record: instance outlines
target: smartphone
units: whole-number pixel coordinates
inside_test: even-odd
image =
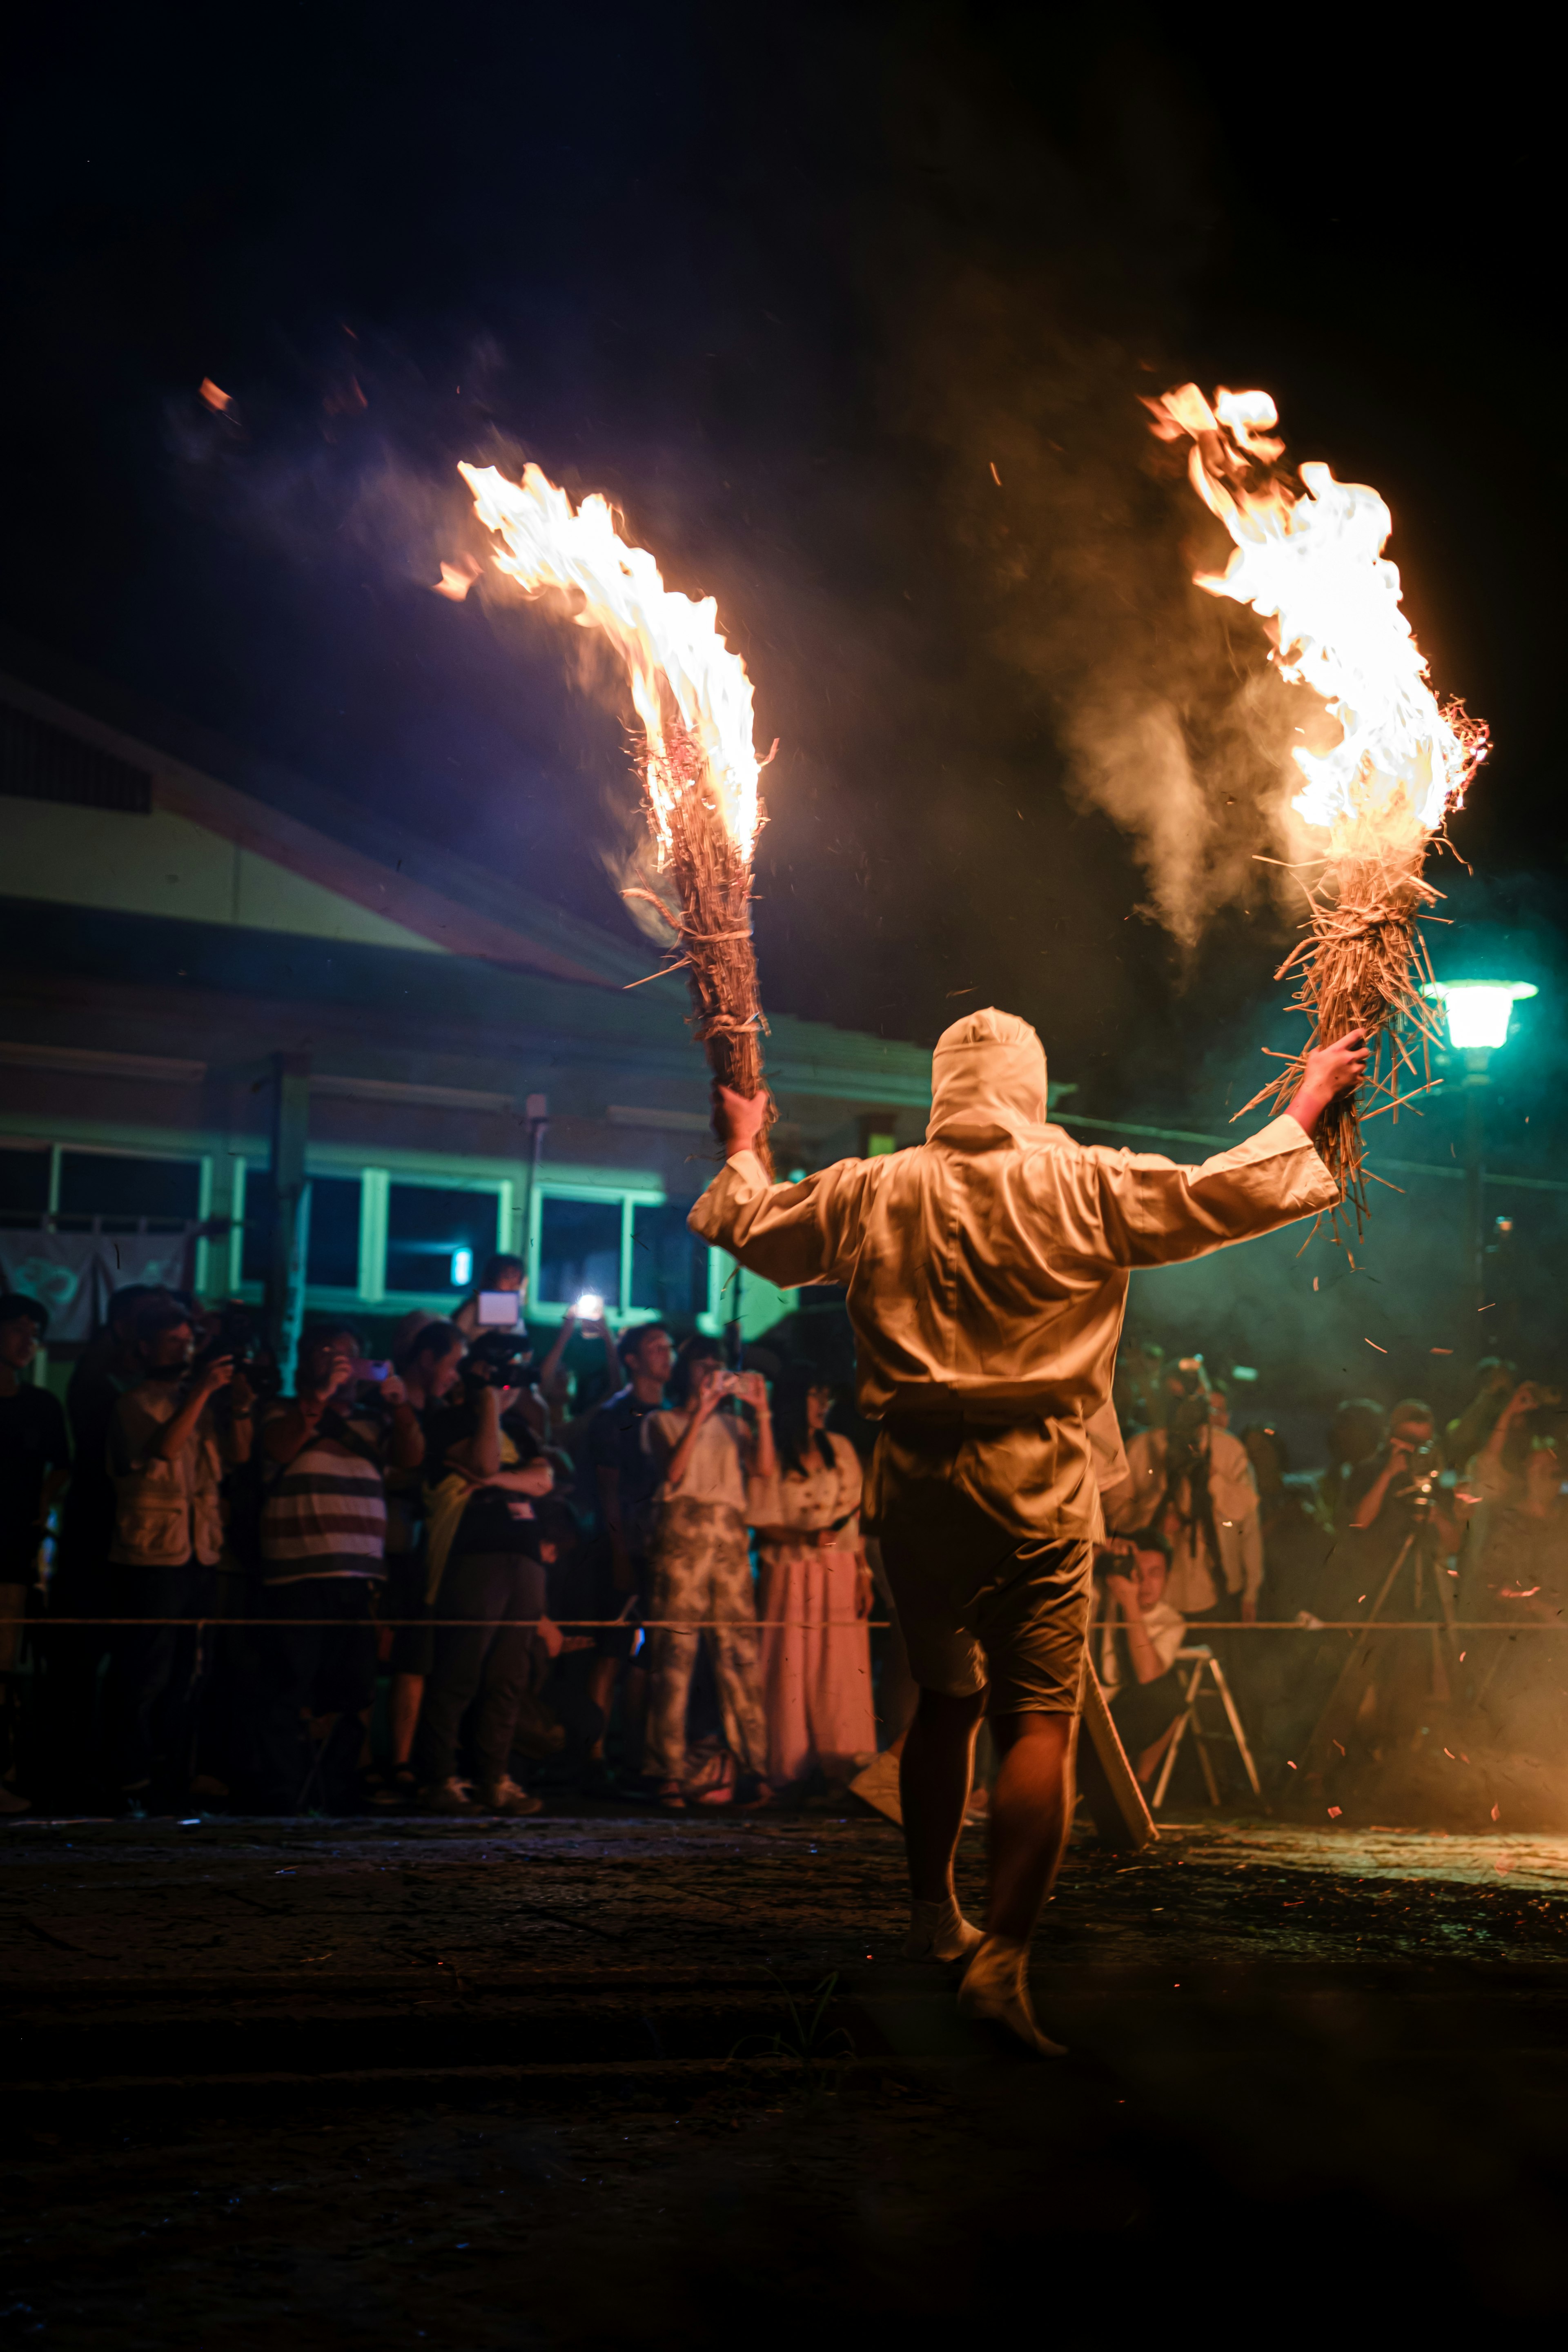
[[[579,1321],[597,1321],[602,1319],[605,1312],[605,1302],[600,1295],[585,1292],[575,1301],[574,1312]]]
[[[500,1329],[517,1329],[521,1321],[521,1295],[514,1291],[479,1292],[477,1301],[477,1318],[480,1328]]]
[[[355,1380],[366,1381],[379,1384],[386,1380],[393,1369],[391,1361],[383,1360],[356,1360],[353,1369]]]

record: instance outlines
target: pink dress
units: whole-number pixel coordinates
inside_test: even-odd
[[[778,1525],[799,1533],[795,1538],[762,1544],[758,1619],[788,1621],[760,1628],[762,1680],[768,1736],[768,1779],[776,1788],[799,1783],[817,1769],[830,1780],[847,1780],[877,1746],[868,1630],[856,1610],[859,1566],[858,1519],[862,1478],[860,1461],[847,1438],[830,1433],[831,1467],[813,1450],[805,1474],[780,1472]],[[817,1549],[814,1537],[844,1519],[835,1549]]]

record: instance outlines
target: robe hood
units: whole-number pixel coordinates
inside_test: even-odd
[[[992,1007],[970,1014],[943,1032],[933,1053],[931,1108],[925,1140],[963,1149],[984,1150],[1010,1144],[1026,1149],[1047,1140],[1047,1061],[1037,1032],[1022,1019]]]

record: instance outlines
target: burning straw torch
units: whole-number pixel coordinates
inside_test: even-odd
[[[1437,1039],[1436,1009],[1420,992],[1432,977],[1417,920],[1441,896],[1424,872],[1427,851],[1489,750],[1488,730],[1456,700],[1440,705],[1402,606],[1399,571],[1382,554],[1393,527],[1389,509],[1374,489],[1337,481],[1324,463],[1304,463],[1294,480],[1282,471],[1276,405],[1266,393],[1217,391],[1212,405],[1192,383],[1148,403],[1160,438],[1189,437],[1192,484],[1236,543],[1224,574],[1197,574],[1196,585],[1249,606],[1272,628],[1274,663],[1285,681],[1312,688],[1340,734],[1322,748],[1294,748],[1304,785],[1291,804],[1307,826],[1328,836],[1322,856],[1311,862],[1305,934],[1275,977],[1296,976],[1294,1004],[1308,1015],[1312,1032],[1302,1053],[1252,1101],[1286,1105],[1299,1083],[1305,1051],[1362,1028],[1374,1049],[1361,1106],[1346,1097],[1328,1112],[1318,1145],[1361,1224],[1368,1209],[1360,1120],[1398,1108],[1407,1080],[1427,1081],[1429,1045]]]
[[[558,589],[582,598],[574,621],[606,636],[625,664],[643,740],[640,772],[658,872],[673,872],[679,913],[654,889],[628,891],[654,906],[674,933],[668,970],[686,969],[692,1003],[692,1027],[704,1046],[715,1082],[750,1098],[763,1089],[761,1036],[766,1028],[760,1003],[751,925],[752,858],[763,817],[752,736],[752,688],[743,663],[718,630],[716,604],[666,589],[652,554],[620,539],[608,500],[592,494],[578,508],[531,463],[516,483],[494,469],[460,465],[481,521],[504,543],[495,564],[528,592]],[[772,1173],[765,1126],[755,1146]]]

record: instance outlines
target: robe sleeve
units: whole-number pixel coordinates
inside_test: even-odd
[[[689,1213],[690,1229],[782,1289],[845,1278],[859,1229],[858,1210],[868,1162],[845,1161],[795,1183],[770,1183],[759,1160],[749,1150],[733,1155]]]
[[[1113,1264],[1132,1267],[1183,1262],[1335,1206],[1340,1192],[1303,1129],[1285,1114],[1235,1148],[1195,1166],[1184,1166],[1158,1157],[1090,1147],[1083,1151],[1077,1167],[1084,1222],[1100,1223],[1106,1254]]]

